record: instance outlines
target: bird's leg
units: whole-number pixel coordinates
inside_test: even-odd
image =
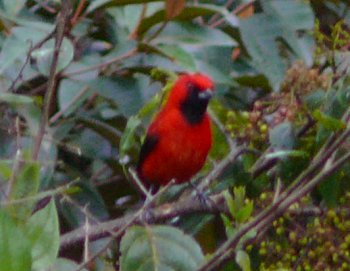
[[[216,204],[215,203],[210,197],[206,195],[204,191],[199,190],[199,188],[194,184],[192,180],[189,183],[190,187],[194,190],[200,202],[204,205],[209,208],[215,208]]]

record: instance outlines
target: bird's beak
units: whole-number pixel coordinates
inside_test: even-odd
[[[199,99],[204,100],[210,100],[212,98],[213,94],[212,90],[210,89],[206,89],[205,91],[201,91],[198,95]]]

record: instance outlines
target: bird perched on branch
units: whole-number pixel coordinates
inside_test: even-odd
[[[207,110],[208,103],[213,93],[213,82],[208,76],[198,73],[180,75],[170,91],[168,99],[160,111],[155,117],[148,129],[146,137],[141,148],[137,170],[139,177],[146,187],[158,187],[166,184],[175,179],[177,184],[189,181],[203,166],[212,144],[212,138],[211,125]]]

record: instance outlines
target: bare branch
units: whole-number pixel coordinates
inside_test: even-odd
[[[50,111],[51,106],[54,95],[57,75],[56,72],[61,45],[64,37],[66,28],[68,24],[71,10],[70,0],[62,0],[61,12],[58,18],[57,26],[55,30],[55,44],[49,76],[48,82],[48,86],[45,97],[44,102],[44,106],[42,114],[41,121],[39,128],[37,137],[35,139],[32,155],[32,160],[37,160],[46,129],[48,122]]]

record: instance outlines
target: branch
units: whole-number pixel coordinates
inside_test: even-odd
[[[48,122],[50,111],[51,106],[54,96],[56,81],[56,72],[60,50],[61,45],[64,37],[66,28],[68,24],[71,8],[69,0],[62,0],[62,5],[60,15],[58,16],[56,29],[55,30],[55,44],[49,76],[48,82],[48,86],[45,97],[44,102],[44,106],[40,124],[37,137],[35,139],[32,156],[32,160],[37,160],[41,146],[42,141],[45,133]]]
[[[220,194],[210,196],[210,202],[215,204],[210,204],[210,206],[197,198],[195,198],[190,194],[185,193],[177,200],[171,203],[166,203],[157,207],[149,208],[148,213],[147,223],[155,223],[179,216],[196,213],[215,213],[226,212],[224,201],[224,199]],[[92,241],[109,235],[109,232],[118,230],[122,228],[131,221],[135,217],[135,213],[132,213],[119,218],[92,226],[89,232],[89,237]],[[207,190],[211,182],[219,177],[221,173],[225,170],[227,166],[234,162],[244,150],[243,148],[238,148],[230,151],[230,153],[219,163],[212,170],[203,180],[198,187],[203,191]],[[63,248],[84,240],[86,233],[83,226],[77,229],[67,233],[61,237],[61,248]],[[139,217],[133,221],[133,224],[145,222],[145,217]]]
[[[322,147],[309,166],[306,170],[302,172],[290,188],[285,191],[270,207],[264,210],[254,217],[254,219],[244,225],[218,249],[209,261],[202,265],[199,271],[210,270],[215,270],[229,259],[234,258],[237,247],[245,246],[248,242],[253,242],[255,237],[246,239],[244,239],[248,232],[255,232],[258,234],[270,227],[271,223],[280,216],[284,214],[290,206],[312,191],[315,186],[331,175],[350,159],[350,152],[348,152],[336,161],[333,158],[338,150],[346,141],[350,134],[350,129],[349,127],[340,134],[336,134],[330,137],[335,140],[331,143],[328,140],[325,144],[326,148]]]

